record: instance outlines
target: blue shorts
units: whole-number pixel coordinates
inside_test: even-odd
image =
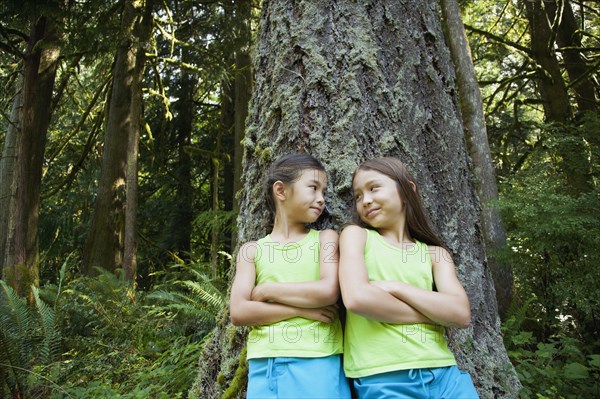
[[[355,379],[354,384],[359,398],[378,399],[390,398],[399,399],[425,398],[450,399],[478,399],[479,397],[469,374],[460,370],[455,366],[448,367],[415,369],[389,372]]]
[[[280,357],[276,358],[258,358],[248,360],[249,368],[247,398],[257,399],[300,398],[328,399],[339,398],[350,399],[351,395],[349,385],[343,372],[342,363],[340,354],[325,357],[315,358]]]

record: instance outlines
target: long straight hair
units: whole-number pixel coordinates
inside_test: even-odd
[[[439,246],[447,249],[447,247],[435,232],[432,227],[430,219],[424,207],[418,191],[418,185],[405,166],[400,160],[390,157],[385,157],[368,160],[362,163],[355,171],[352,177],[352,182],[358,172],[362,170],[372,170],[380,173],[390,178],[395,181],[400,198],[405,205],[406,215],[406,226],[411,237],[426,244],[430,245]],[[356,209],[356,202],[354,199],[354,205],[352,213],[352,222],[362,227],[373,229],[373,227],[362,221]]]

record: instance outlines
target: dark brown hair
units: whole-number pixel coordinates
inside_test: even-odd
[[[275,200],[273,194],[273,184],[279,180],[286,185],[293,184],[300,177],[303,171],[308,170],[316,170],[325,172],[325,169],[319,160],[308,154],[304,153],[294,153],[285,155],[280,157],[273,162],[268,171],[267,175],[265,191],[267,205],[270,212],[271,218],[274,218],[276,210],[275,205]]]
[[[411,237],[427,244],[447,248],[443,242],[431,227],[431,223],[420,197],[415,179],[410,174],[403,163],[395,158],[387,157],[369,160],[364,162],[357,168],[352,177],[352,181],[359,170],[372,170],[380,173],[390,178],[395,181],[400,198],[405,205],[406,213],[406,226]],[[373,228],[361,220],[356,209],[356,203],[354,200],[354,205],[352,213],[352,222],[362,227],[369,228]],[[414,190],[411,181],[415,185]]]

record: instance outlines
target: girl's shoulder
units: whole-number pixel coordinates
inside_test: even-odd
[[[245,259],[252,260],[254,259],[256,255],[257,249],[260,240],[256,241],[249,241],[241,245],[238,251],[238,256],[244,256]]]
[[[340,241],[344,240],[345,241],[362,240],[366,240],[367,235],[369,231],[367,229],[357,225],[352,224],[344,227],[340,234]]]
[[[326,230],[322,230],[318,231],[318,236],[321,241],[325,239],[328,240],[334,239],[337,240],[339,236],[337,232],[335,230],[331,229],[324,229]]]
[[[452,262],[452,256],[449,251],[445,248],[440,246],[433,245],[429,245],[425,243],[420,243],[425,247],[426,247],[429,255],[431,259],[434,264],[438,263],[441,261],[448,261]]]

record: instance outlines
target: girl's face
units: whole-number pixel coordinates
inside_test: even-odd
[[[308,169],[301,172],[300,176],[295,182],[290,185],[286,185],[285,189],[286,197],[283,203],[284,209],[288,217],[303,223],[311,223],[316,221],[323,211],[325,206],[325,195],[327,184],[327,178],[325,172],[318,170]]]
[[[356,172],[353,181],[353,187],[357,213],[362,221],[376,229],[390,227],[399,221],[404,219],[405,213],[405,207],[399,193],[397,182],[384,174],[373,170],[360,170]]]

